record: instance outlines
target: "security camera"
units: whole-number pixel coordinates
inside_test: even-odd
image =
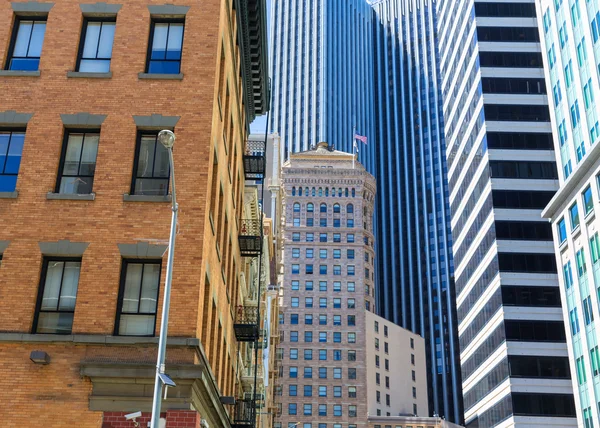
[[[142,416],[142,412],[140,411],[138,411],[136,412],[124,415],[125,419],[128,420],[134,420]]]

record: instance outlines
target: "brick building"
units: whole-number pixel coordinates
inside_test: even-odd
[[[122,414],[142,410],[140,422],[144,427],[151,405],[170,219],[168,156],[156,139],[158,129],[172,129],[177,137],[174,150],[177,191],[180,210],[173,277],[166,371],[176,382],[162,406],[167,427],[198,427],[203,418],[211,427],[228,426],[234,410],[221,404],[221,396],[242,396],[239,350],[234,321],[252,259],[261,253],[240,251],[248,241],[238,237],[249,214],[244,198],[247,124],[267,109],[266,21],[264,0],[175,0],[166,6],[162,0],[130,0],[121,4],[62,0],[54,2],[21,2],[4,0],[0,4],[0,175],[0,363],[10,375],[0,379],[0,412],[4,426],[29,426],[43,420],[44,427],[133,427]]]
[[[395,415],[428,411],[424,343],[422,338],[374,314],[373,268],[375,259],[372,217],[376,186],[375,180],[351,154],[337,151],[326,143],[319,143],[316,148],[292,155],[282,168],[283,211],[285,219],[283,231],[284,251],[283,305],[279,320],[281,341],[277,352],[280,365],[276,397],[278,413],[274,427],[327,428],[366,428],[368,415]]]

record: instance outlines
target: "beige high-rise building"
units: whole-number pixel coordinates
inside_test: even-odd
[[[427,412],[426,372],[423,339],[374,314],[374,242],[372,218],[376,189],[375,180],[356,159],[354,155],[338,151],[323,141],[309,151],[291,155],[281,170],[284,226],[282,232],[284,251],[283,306],[279,315],[280,341],[276,356],[280,362],[278,383],[275,390],[277,409],[274,428],[354,428],[367,426],[369,414],[386,416]]]

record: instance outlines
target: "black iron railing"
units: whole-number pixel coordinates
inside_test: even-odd
[[[258,141],[250,140],[246,142],[246,150],[243,157],[245,177],[246,180],[262,180],[265,175],[265,141]]]
[[[262,227],[260,219],[242,219],[240,225],[238,237],[241,255],[244,257],[253,257],[260,256],[262,249]]]
[[[253,400],[238,400],[234,406],[233,415],[233,419],[231,425],[232,428],[244,428],[253,427],[255,423],[255,406]]]
[[[234,329],[237,340],[241,342],[254,342],[259,338],[258,317],[258,308],[250,306],[239,306],[236,310]]]

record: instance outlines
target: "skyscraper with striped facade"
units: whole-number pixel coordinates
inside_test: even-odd
[[[556,160],[560,168],[559,179],[560,187],[542,215],[552,221],[563,313],[567,324],[567,344],[579,426],[590,427],[600,425],[600,355],[598,349],[599,338],[600,260],[600,222],[594,213],[599,204],[600,140],[599,114],[597,101],[600,97],[600,4],[596,1],[536,0],[542,49],[544,56],[546,85],[553,95],[549,98]]]

